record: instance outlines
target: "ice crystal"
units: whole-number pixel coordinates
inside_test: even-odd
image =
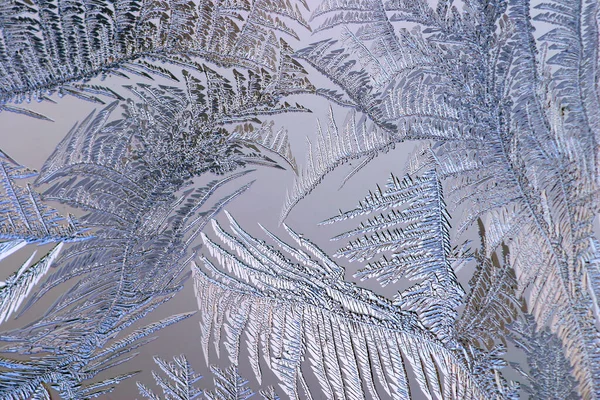
[[[0,280],[0,324],[37,306],[51,293],[61,293],[57,300],[27,325],[0,333],[0,397],[8,399],[49,399],[55,391],[65,398],[84,399],[102,396],[136,371],[97,379],[101,372],[126,362],[161,329],[193,315],[186,312],[142,325],[135,325],[182,289],[191,264],[200,315],[200,343],[207,364],[224,349],[232,368],[212,367],[217,390],[202,392],[212,399],[246,399],[254,394],[236,368],[247,359],[259,384],[267,367],[286,398],[517,398],[519,388],[500,374],[507,365],[524,375],[524,391],[537,398],[600,398],[600,246],[594,228],[600,206],[600,101],[598,82],[598,0],[320,0],[307,19],[305,0],[4,0],[0,2],[0,109],[42,119],[49,118],[21,104],[66,95],[106,105],[76,124],[47,159],[39,175],[0,151],[0,260],[6,265],[34,245],[52,244],[40,258],[34,250]],[[355,208],[325,221],[329,223],[365,217],[358,227],[334,237],[345,242],[335,255],[360,264],[356,277],[399,289],[393,300],[344,280],[345,269],[303,236],[284,225],[295,244],[290,245],[264,229],[273,246],[246,233],[228,213],[230,229],[223,228],[214,217],[251,186],[249,165],[292,169],[296,180],[283,207],[282,220],[339,166],[357,160],[343,184],[376,157],[408,141],[421,142],[403,174],[391,177],[387,187],[373,189]],[[297,166],[286,127],[264,117],[309,110],[290,99],[312,93],[331,101],[327,120],[308,143],[305,166]],[[154,358],[165,376],[154,375],[166,398],[198,398],[197,377],[183,355],[170,362]],[[506,362],[509,339],[526,354],[529,367]],[[51,202],[78,210],[83,217],[62,216]],[[116,88],[111,77],[135,77],[139,82]],[[336,122],[333,105],[350,109],[343,124]],[[464,238],[477,230],[480,242],[474,251]],[[151,399],[159,397],[140,383],[140,392]],[[308,46],[302,40],[311,29],[316,41]],[[277,399],[274,389],[261,392],[264,398]],[[314,86],[325,78],[329,87]]]

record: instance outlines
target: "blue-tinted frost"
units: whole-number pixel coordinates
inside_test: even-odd
[[[33,245],[53,244],[38,261],[34,250],[0,282],[0,323],[39,303],[49,291],[62,295],[31,324],[0,334],[0,397],[8,399],[49,399],[55,390],[64,398],[85,399],[102,396],[135,371],[97,381],[98,373],[127,361],[161,329],[192,315],[186,312],[132,327],[182,289],[192,264],[201,322],[200,343],[207,361],[224,349],[235,367],[247,352],[255,379],[261,382],[268,366],[286,398],[370,398],[516,398],[519,389],[501,376],[509,336],[526,353],[530,368],[510,364],[527,378],[524,390],[540,398],[600,398],[600,246],[593,227],[600,205],[600,98],[598,88],[598,2],[594,0],[438,0],[324,0],[314,4],[310,19],[304,0],[119,0],[0,0],[0,109],[42,119],[48,118],[21,105],[32,101],[57,100],[53,94],[101,103],[116,100],[76,124],[52,153],[33,185],[35,174],[0,151],[0,259],[3,265]],[[294,246],[264,231],[280,250],[248,235],[231,217],[228,231],[212,218],[247,189],[248,165],[290,168],[298,175],[281,213],[283,218],[336,168],[359,158],[342,185],[375,157],[406,141],[426,141],[401,178],[391,177],[387,188],[374,190],[356,207],[327,222],[369,216],[357,228],[336,237],[347,241],[336,255],[362,264],[357,276],[390,285],[408,283],[392,301],[344,280],[344,269],[310,241],[286,227]],[[344,124],[336,123],[333,110],[308,147],[305,167],[297,167],[286,130],[261,117],[308,110],[285,97],[313,93],[350,110]],[[156,378],[163,391],[176,380],[188,389],[167,397],[195,398],[201,391],[192,388],[196,378],[183,356],[170,363],[155,359],[168,379]],[[211,399],[242,399],[252,395],[235,369],[214,368],[217,391],[204,393]],[[63,217],[52,205],[53,200],[81,211],[82,218]],[[336,87],[315,87],[308,78],[309,65]],[[474,252],[460,235],[478,228],[481,244]],[[146,82],[118,88],[110,84],[111,77],[135,77]],[[289,45],[304,36],[301,31],[314,31],[314,44]],[[458,272],[472,271],[468,287],[458,284]],[[174,86],[150,84],[156,78],[172,80]],[[203,255],[193,246],[201,236]],[[262,396],[277,399],[271,389]],[[151,399],[157,396],[140,386]]]

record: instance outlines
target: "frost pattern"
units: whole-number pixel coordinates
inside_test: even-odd
[[[414,178],[408,175],[401,179],[391,176],[386,190],[378,188],[361,201],[357,208],[343,213],[324,222],[332,223],[379,212],[357,228],[336,236],[335,240],[360,236],[337,252],[337,256],[344,256],[353,261],[365,262],[385,252],[392,252],[391,256],[382,255],[354,275],[361,279],[376,278],[383,285],[393,284],[402,279],[420,281],[395,296],[395,303],[403,309],[414,311],[422,318],[422,322],[443,342],[455,340],[453,328],[459,306],[465,293],[455,277],[453,265],[465,261],[451,253],[449,216],[446,210],[442,188],[434,168],[430,168],[420,176]]]
[[[153,371],[153,376],[157,385],[163,390],[164,400],[189,400],[196,399],[203,394],[205,399],[214,400],[245,400],[253,397],[255,393],[247,386],[248,382],[239,373],[237,367],[233,365],[224,370],[214,365],[210,366],[216,388],[214,392],[208,391],[204,392],[197,387],[197,382],[203,377],[195,373],[185,355],[173,357],[173,362],[168,362],[155,355],[154,362],[159,366],[161,371],[166,375],[166,379],[160,374]],[[160,400],[161,398],[141,383],[136,382],[141,395],[150,400]],[[263,399],[268,400],[275,400],[279,399],[272,386],[260,392]]]
[[[73,216],[63,217],[58,212],[43,201],[40,196],[29,183],[25,188],[16,184],[17,180],[30,178],[36,176],[37,172],[24,167],[0,150],[0,176],[2,180],[2,190],[0,194],[0,261],[23,248],[28,244],[36,244],[59,243],[38,261],[32,264],[37,252],[36,250],[21,267],[4,281],[0,281],[0,325],[7,320],[14,314],[36,285],[46,274],[62,248],[64,243],[86,240],[89,236]]]
[[[193,315],[188,311],[123,332],[176,295],[192,272],[201,316],[201,343],[206,362],[225,348],[231,369],[213,368],[217,390],[203,394],[212,399],[243,399],[253,395],[235,368],[246,353],[257,380],[262,382],[266,366],[275,376],[284,396],[295,398],[518,398],[518,386],[502,377],[509,339],[527,354],[529,367],[509,364],[525,378],[524,391],[536,398],[600,398],[600,244],[593,230],[600,205],[600,97],[597,83],[599,3],[595,0],[385,0],[321,0],[308,20],[304,0],[6,0],[0,2],[0,109],[42,119],[50,119],[21,105],[67,95],[106,105],[73,127],[46,162],[34,185],[26,181],[37,175],[0,151],[0,260],[7,262],[35,245],[53,245],[37,262],[35,250],[0,283],[0,324],[29,310],[49,294],[63,292],[44,314],[24,327],[0,333],[0,397],[10,399],[50,399],[54,390],[65,398],[84,399],[103,396],[135,371],[97,380],[101,372],[126,362],[161,329]],[[377,156],[408,140],[422,142],[401,179],[392,175],[386,188],[371,191],[357,207],[325,222],[367,217],[358,227],[335,237],[346,242],[335,255],[361,264],[357,277],[400,288],[392,301],[344,280],[344,269],[303,236],[284,226],[296,244],[292,246],[264,230],[281,251],[249,235],[231,218],[228,232],[213,217],[249,188],[249,165],[292,169],[297,179],[283,206],[281,221],[337,167],[357,160],[341,185]],[[286,129],[262,117],[309,110],[288,96],[315,94],[350,110],[343,125],[335,121],[333,107],[308,148],[305,167],[297,166]],[[155,360],[167,378],[154,375],[166,398],[193,398],[201,394],[185,356],[172,361]],[[51,204],[55,200],[85,213],[82,218],[62,217]],[[298,50],[290,44],[312,29],[317,41]],[[317,87],[307,78],[315,69],[336,88]],[[113,77],[138,78],[139,83],[117,88],[110,83]],[[461,235],[478,230],[480,244],[474,251]],[[471,274],[468,287],[459,285],[457,273]],[[171,80],[173,86],[151,83],[155,78]],[[277,399],[273,388],[261,393],[264,398]],[[140,383],[143,396],[159,398]]]
[[[535,399],[551,398],[570,399],[575,399],[579,398],[576,392],[576,382],[571,373],[571,366],[562,351],[560,340],[547,329],[537,329],[534,319],[531,315],[526,315],[511,326],[511,338],[519,348],[523,349],[528,358],[529,374],[518,367],[519,371],[530,380],[530,385],[524,385],[524,389]]]
[[[296,249],[264,230],[271,238],[292,260],[264,242],[249,236],[228,213],[232,233],[227,233],[214,219],[212,223],[215,236],[233,252],[226,250],[202,233],[202,238],[211,256],[218,261],[218,267],[210,259],[202,257],[203,268],[194,267],[195,286],[201,317],[201,342],[207,357],[211,341],[215,346],[214,351],[219,355],[219,343],[224,342],[230,362],[238,363],[243,336],[246,340],[244,347],[250,354],[250,363],[259,381],[262,374],[259,360],[262,356],[280,381],[281,390],[290,398],[318,398],[318,392],[328,398],[378,398],[386,395],[395,398],[411,398],[414,383],[427,398],[512,398],[514,388],[496,377],[501,364],[483,363],[447,346],[419,321],[413,313],[368,290],[360,288],[343,280],[344,271],[313,244],[286,226],[286,230],[300,248]],[[307,357],[310,362],[310,371],[319,381],[319,388],[309,389],[304,376],[307,370],[302,361]],[[406,374],[409,367],[415,376]]]
[[[343,129],[339,129],[334,118],[332,109],[330,107],[328,117],[328,124],[324,130],[318,122],[317,141],[315,145],[307,138],[308,150],[306,167],[298,173],[291,192],[287,194],[281,217],[281,221],[285,220],[292,208],[318,185],[329,172],[333,171],[336,167],[353,159],[366,158],[345,178],[348,179],[362,167],[380,153],[388,151],[394,144],[387,133],[367,124],[365,120],[357,122],[355,113],[351,113]]]
[[[339,39],[325,39],[303,49],[298,54],[336,84],[342,92],[337,98],[345,98],[397,141],[432,139],[438,165],[437,169],[451,203],[467,211],[458,226],[463,233],[480,219],[484,221],[486,232],[486,252],[491,255],[504,243],[509,246],[517,283],[516,297],[524,296],[527,309],[541,326],[547,325],[559,336],[578,383],[578,393],[585,399],[600,398],[600,361],[597,304],[599,285],[597,265],[593,261],[598,247],[592,224],[598,210],[599,188],[598,159],[599,144],[597,68],[598,61],[598,3],[594,1],[541,1],[532,6],[528,0],[493,1],[489,2],[467,1],[460,6],[441,0],[433,6],[426,1],[324,0],[312,14],[322,32],[341,25],[342,33]],[[533,32],[538,23],[547,24],[548,32],[536,38]]]
[[[160,374],[153,371],[153,376],[158,386],[162,389],[165,400],[192,400],[198,398],[203,392],[195,386],[196,382],[203,377],[195,373],[185,355],[173,357],[173,362],[168,362],[156,356],[154,358],[154,362],[159,366],[161,371],[166,375],[166,379]],[[159,396],[155,394],[140,382],[136,382],[141,395],[148,399],[155,400],[160,400]]]
[[[216,388],[214,392],[207,392],[205,397],[209,400],[247,400],[255,394],[247,387],[248,381],[241,377],[236,367],[232,366],[224,370],[221,369],[215,366],[211,366],[211,371],[213,374]]]
[[[517,296],[518,284],[514,270],[511,266],[509,247],[503,243],[498,251],[489,254],[485,248],[486,234],[483,221],[478,220],[479,232],[482,245],[473,255],[477,263],[477,267],[469,283],[470,290],[465,301],[465,307],[456,327],[458,336],[464,340],[474,343],[476,347],[490,350],[499,342],[506,347],[507,343],[507,337],[510,333],[509,327],[521,313],[524,305],[523,299]]]
[[[8,399],[31,396],[42,382],[53,385],[67,398],[96,397],[112,389],[118,382],[132,375],[127,374],[99,383],[81,384],[103,370],[124,362],[134,356],[126,354],[147,342],[149,334],[191,315],[183,313],[149,325],[113,343],[116,335],[170,299],[180,290],[188,275],[183,273],[194,253],[191,244],[208,220],[251,185],[247,182],[213,202],[212,197],[223,187],[251,171],[233,172],[249,164],[277,166],[277,163],[238,139],[222,126],[254,121],[257,115],[304,109],[300,106],[279,103],[276,84],[282,76],[269,80],[269,74],[236,74],[236,85],[207,67],[202,67],[202,74],[183,71],[187,84],[186,91],[175,87],[140,85],[129,87],[138,100],[131,99],[123,108],[124,118],[111,120],[111,114],[117,107],[117,101],[89,116],[71,130],[45,164],[36,183],[50,185],[44,194],[47,199],[62,202],[88,211],[81,221],[94,232],[94,239],[73,245],[56,260],[58,269],[28,302],[29,307],[51,290],[74,278],[79,279],[38,321],[22,329],[8,333],[0,338],[10,342],[3,351],[32,355],[51,349],[53,354],[42,363],[34,358],[18,366],[7,360],[6,371],[0,371],[0,393]],[[203,186],[189,188],[193,178],[204,174],[217,174]],[[54,333],[46,334],[50,326]]]
[[[32,265],[31,264],[37,252],[34,252],[26,262],[22,265],[18,271],[13,274],[5,281],[0,281],[0,325],[8,319],[19,307],[32,291],[34,286],[40,281],[48,271],[51,265],[58,255],[63,246],[63,242],[57,245],[46,255],[39,261]]]
[[[12,111],[43,119],[47,117],[12,103],[48,100],[53,93],[75,96],[80,99],[101,103],[104,97],[124,100],[123,96],[108,86],[88,83],[90,79],[98,76],[105,78],[110,75],[125,76],[136,76],[144,78],[162,77],[177,81],[177,76],[170,70],[175,66],[194,68],[199,58],[229,67],[240,66],[250,69],[276,71],[283,65],[289,64],[289,47],[283,40],[279,40],[274,32],[281,32],[293,38],[297,37],[296,32],[286,24],[285,19],[309,27],[297,6],[283,0],[257,0],[225,1],[203,0],[195,2],[187,0],[124,0],[116,2],[105,0],[92,2],[85,0],[43,0],[34,3],[22,0],[4,1],[0,4],[0,87],[0,110]]]
[[[62,241],[82,240],[86,237],[77,222],[72,216],[64,217],[41,200],[40,196],[29,183],[24,187],[17,185],[17,180],[35,177],[37,172],[24,167],[5,154],[0,150],[0,176],[2,183],[2,190],[0,194],[0,239],[7,242],[14,241],[22,241],[41,244]]]

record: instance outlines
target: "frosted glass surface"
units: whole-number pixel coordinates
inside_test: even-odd
[[[600,399],[600,222],[600,96],[598,84],[599,3],[595,0],[474,1],[417,0],[0,0],[0,399],[249,399]]]

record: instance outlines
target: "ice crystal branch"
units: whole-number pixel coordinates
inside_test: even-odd
[[[35,251],[30,257],[20,268],[5,281],[0,281],[0,325],[7,320],[19,307],[31,292],[33,288],[45,275],[53,262],[62,248],[63,242],[57,245],[40,260],[31,266],[31,264],[36,254]]]
[[[34,304],[46,293],[73,279],[78,279],[39,320],[28,326],[6,334],[1,338],[12,343],[4,347],[4,351],[32,355],[48,350],[52,355],[47,366],[35,362],[38,374],[20,382],[10,367],[0,373],[9,380],[0,390],[5,397],[24,392],[28,397],[42,382],[54,386],[67,398],[94,397],[85,392],[99,384],[81,384],[103,370],[132,358],[127,353],[148,341],[147,336],[161,328],[191,315],[183,314],[153,325],[111,351],[113,339],[123,330],[174,296],[182,287],[188,275],[183,272],[194,252],[191,246],[203,226],[226,205],[246,190],[250,183],[241,186],[216,201],[211,199],[228,184],[250,172],[235,170],[251,163],[277,165],[274,161],[236,139],[225,127],[256,120],[256,115],[298,110],[303,108],[279,103],[278,98],[264,88],[274,82],[268,73],[236,73],[236,85],[207,67],[202,67],[203,77],[186,72],[186,90],[173,87],[141,85],[131,88],[138,101],[131,99],[123,107],[124,113],[122,119],[110,119],[117,106],[115,102],[76,125],[57,147],[45,164],[37,183],[49,185],[45,197],[87,211],[82,219],[94,232],[94,239],[71,246],[57,260],[58,269],[27,304]],[[189,188],[193,178],[212,173],[219,177],[198,188]],[[112,389],[119,379],[106,383],[98,393]],[[57,375],[44,370],[62,369]],[[53,328],[53,334],[46,334],[49,327]]]
[[[539,329],[532,315],[525,315],[510,326],[509,338],[521,349],[525,352],[528,361],[529,373],[520,368],[519,369],[522,374],[529,379],[529,384],[522,387],[534,398],[539,399],[546,398],[575,399],[579,398],[575,390],[577,383],[570,373],[571,367],[562,350],[561,342],[556,335],[552,334],[548,328]]]
[[[0,151],[0,176],[2,187],[0,194],[0,239],[7,242],[18,241],[41,244],[62,241],[69,241],[84,240],[86,235],[72,216],[64,217],[43,201],[40,196],[29,183],[24,187],[17,185],[16,180],[35,177],[38,173],[22,166]]]
[[[255,394],[247,387],[248,381],[241,377],[236,367],[232,366],[224,370],[221,369],[215,366],[211,366],[211,371],[214,376],[214,380],[216,388],[214,392],[207,392],[205,397],[209,400],[247,400]]]
[[[469,292],[465,302],[465,306],[456,327],[457,335],[461,340],[470,342],[480,348],[486,348],[490,351],[499,342],[506,346],[509,327],[516,319],[524,305],[523,300],[517,297],[518,284],[514,271],[511,266],[509,248],[504,243],[500,251],[488,254],[486,247],[486,234],[483,222],[479,219],[478,223],[482,247],[473,254],[476,264],[476,270],[469,282]]]
[[[316,143],[314,144],[307,138],[308,150],[306,158],[306,164],[295,179],[293,189],[287,195],[280,220],[284,220],[295,205],[309,194],[323,180],[325,176],[339,166],[352,160],[364,158],[362,162],[348,174],[347,180],[377,155],[387,151],[394,146],[394,141],[388,133],[362,120],[357,122],[355,113],[349,114],[343,128],[339,129],[334,118],[333,111],[330,106],[328,116],[328,125],[324,128],[318,122]]]
[[[462,232],[482,217],[487,229],[487,253],[491,254],[505,241],[512,254],[510,261],[518,284],[516,295],[526,294],[527,308],[541,325],[550,324],[563,342],[579,384],[578,391],[586,400],[600,396],[597,318],[593,311],[598,292],[598,275],[597,265],[587,262],[594,257],[592,222],[598,211],[598,90],[596,81],[598,38],[598,3],[591,1],[543,1],[533,6],[526,0],[483,2],[465,2],[461,7],[441,1],[435,7],[424,1],[393,1],[359,0],[339,2],[325,0],[314,12],[313,17],[319,19],[321,31],[343,24],[342,40],[325,39],[297,53],[340,87],[361,112],[365,112],[374,123],[392,133],[396,139],[434,139],[440,177],[445,182],[449,200],[467,211],[459,228]],[[538,21],[548,25],[548,32],[536,38],[533,33]],[[401,22],[415,27],[409,30],[400,26]]]
[[[257,70],[266,69],[272,72],[294,64],[289,58],[289,46],[277,36],[281,34],[294,38],[299,37],[289,23],[309,27],[297,5],[283,0],[246,0],[233,3],[208,0],[195,2],[187,0],[124,0],[116,3],[106,0],[92,2],[85,0],[42,0],[33,2],[18,0],[2,2],[0,6],[0,80],[0,110],[13,111],[39,118],[46,118],[32,111],[9,104],[45,100],[56,91],[60,95],[71,95],[81,99],[103,103],[102,97],[124,98],[108,86],[88,83],[94,77],[138,75],[145,78],[160,77],[179,80],[170,70],[172,66],[194,68],[198,59],[229,67],[236,66]]]
[[[172,363],[155,356],[154,360],[168,379],[155,372],[152,373],[157,385],[163,390],[165,400],[190,400],[195,399],[204,394],[206,399],[215,400],[245,400],[251,398],[254,394],[251,389],[247,387],[248,382],[240,375],[237,367],[233,365],[224,370],[214,365],[210,366],[216,388],[214,392],[208,391],[204,392],[196,387],[197,383],[202,377],[195,373],[185,355],[174,357]],[[136,382],[141,395],[148,399],[155,400],[162,399],[141,383]],[[263,399],[268,400],[275,400],[279,399],[272,386],[260,392]]]
[[[301,249],[296,249],[267,232],[273,241],[295,261],[289,260],[279,251],[246,233],[230,216],[231,233],[227,233],[215,220],[213,226],[215,234],[231,253],[203,234],[203,240],[209,253],[218,262],[219,268],[207,258],[202,258],[204,266],[194,268],[196,293],[202,317],[201,329],[204,354],[208,357],[210,344],[224,341],[231,363],[238,361],[243,336],[248,340],[244,346],[250,353],[250,363],[257,377],[261,377],[260,354],[280,381],[280,385],[286,396],[293,398],[323,395],[329,398],[358,398],[386,396],[408,399],[417,386],[428,398],[504,398],[511,391],[505,385],[496,385],[493,371],[482,365],[480,370],[459,352],[449,349],[411,313],[372,292],[342,280],[344,271],[313,244],[286,226],[288,232]],[[303,362],[306,356],[310,362],[310,370],[319,382],[319,387],[309,390],[304,377],[308,371]],[[414,375],[406,374],[409,367]]]
[[[190,400],[197,399],[203,392],[195,386],[196,382],[203,377],[196,374],[185,356],[181,355],[173,358],[173,362],[168,362],[156,356],[153,358],[155,363],[159,366],[161,371],[166,375],[166,379],[159,374],[153,371],[152,374],[157,384],[163,391],[165,400]],[[148,399],[159,400],[159,396],[155,394],[141,383],[137,382],[138,389],[141,395]]]
[[[420,281],[397,295],[396,302],[404,309],[413,310],[423,317],[423,322],[444,342],[454,340],[453,327],[457,316],[456,310],[461,303],[464,293],[456,278],[453,268],[449,218],[443,196],[442,188],[435,169],[431,167],[421,175],[413,177],[408,175],[402,180],[391,175],[386,190],[378,188],[359,203],[358,207],[327,220],[322,223],[332,223],[365,215],[374,215],[355,229],[336,236],[336,240],[360,236],[337,252],[337,256],[343,256],[352,261],[362,262],[378,257],[354,275],[362,279],[376,278],[384,285],[395,283],[400,279]],[[392,252],[389,258],[384,254]]]

